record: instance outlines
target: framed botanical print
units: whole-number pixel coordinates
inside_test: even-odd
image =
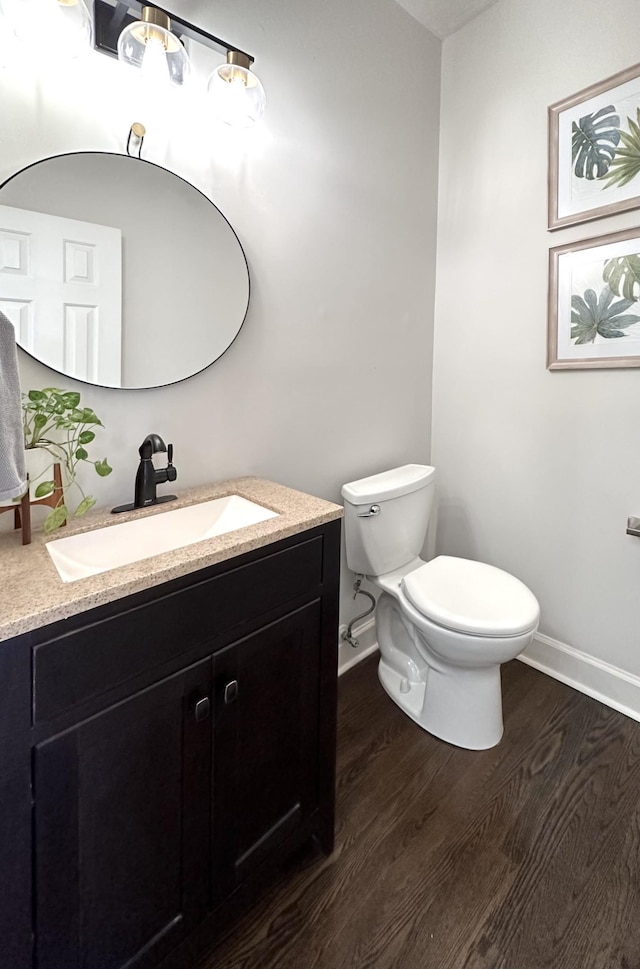
[[[549,107],[549,201],[548,228],[554,229],[596,219],[640,206],[640,63]]]
[[[549,255],[549,294],[547,366],[550,370],[640,367],[640,227],[552,248]]]

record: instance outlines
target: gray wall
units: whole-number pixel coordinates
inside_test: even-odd
[[[252,52],[269,101],[263,125],[251,132],[232,132],[210,124],[202,97],[185,91],[159,99],[137,88],[113,60],[92,52],[84,64],[47,66],[29,63],[26,53],[0,71],[3,124],[0,174],[5,177],[39,157],[65,151],[93,149],[123,151],[131,122],[142,121],[148,128],[143,155],[181,174],[212,198],[233,224],[247,253],[252,279],[252,302],[243,331],[226,355],[208,371],[175,387],[145,392],[104,391],[79,385],[84,400],[95,408],[107,428],[95,444],[100,456],[107,455],[115,470],[109,479],[87,478],[101,506],[131,498],[139,442],[151,430],[174,442],[179,487],[249,472],[337,501],[342,482],[398,464],[429,459],[439,113],[440,42],[390,0],[326,0],[321,5],[287,0],[183,2],[182,16]],[[22,388],[72,384],[21,355]],[[344,620],[358,610],[345,597]]]
[[[633,0],[581,0],[580,4],[541,0],[503,0],[444,43],[434,387],[433,459],[439,470],[440,493],[438,549],[492,562],[519,575],[539,597],[550,666],[560,670],[566,661],[616,678],[640,699],[640,629],[637,610],[640,542],[625,535],[626,516],[640,513],[640,450],[636,441],[640,410],[640,373],[636,370],[550,372],[545,369],[547,321],[547,264],[549,247],[637,225],[638,211],[551,233],[546,230],[547,170],[547,106],[638,62],[640,24]]]

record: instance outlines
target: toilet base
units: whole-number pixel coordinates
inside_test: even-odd
[[[499,743],[503,733],[500,665],[473,669],[467,669],[439,664],[439,669],[428,665],[419,678],[412,681],[401,675],[386,662],[383,655],[379,662],[378,673],[381,684],[392,700],[421,727],[438,738],[460,747],[473,750],[489,749]]]

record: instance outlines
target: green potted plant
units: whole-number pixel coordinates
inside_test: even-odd
[[[80,462],[92,463],[98,475],[103,478],[112,472],[106,458],[99,460],[90,460],[87,448],[95,439],[95,429],[104,426],[91,408],[81,406],[81,395],[77,392],[64,391],[50,387],[42,390],[31,390],[22,396],[24,439],[27,456],[35,449],[46,452],[48,456],[44,469],[35,473],[35,480],[31,478],[32,497],[36,500],[53,495],[56,490],[60,491],[58,499],[44,523],[44,531],[50,533],[66,522],[70,516],[78,517],[86,513],[95,503],[96,499],[85,494],[76,477],[76,470]],[[65,501],[65,491],[53,481],[52,469],[56,463],[61,465],[65,489],[76,488],[80,495],[80,499],[74,510],[70,510]]]

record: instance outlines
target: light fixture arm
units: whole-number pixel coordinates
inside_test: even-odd
[[[123,2],[119,0],[94,0],[94,47],[101,52],[117,56],[117,41],[122,30],[136,20],[141,19],[143,6],[155,6],[157,5],[130,0]],[[186,37],[220,53],[226,54],[232,51],[247,59],[250,65],[254,62],[254,57],[228,42],[194,26],[173,13],[164,7],[156,7],[170,18],[173,30],[179,37]]]

